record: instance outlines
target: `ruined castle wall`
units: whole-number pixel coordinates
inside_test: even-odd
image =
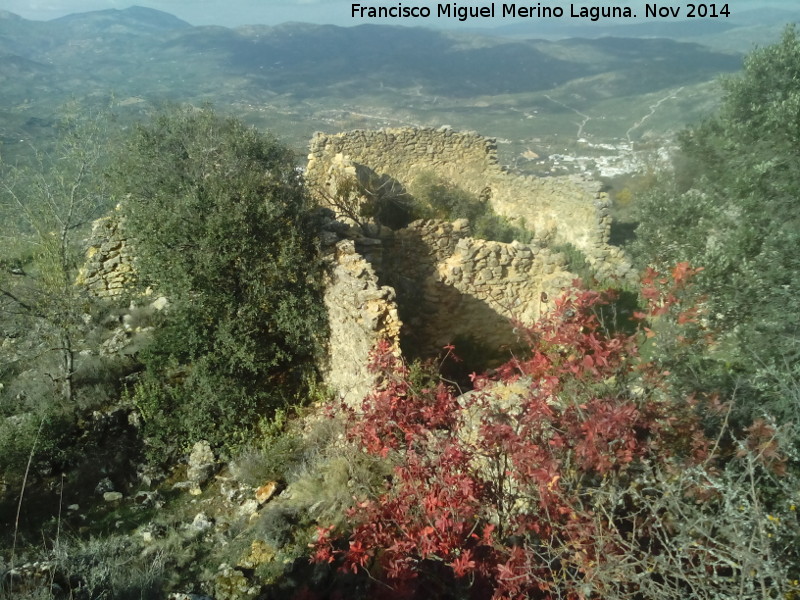
[[[422,220],[414,222],[384,242],[383,267],[386,281],[395,288],[401,312],[410,314],[404,327],[404,341],[422,354],[433,353],[457,339],[473,338],[493,350],[514,344],[516,340],[512,320],[532,324],[546,308],[546,297],[556,297],[575,277],[566,270],[563,256],[540,246],[515,242],[509,244],[470,238],[467,220],[459,220],[452,223]]]
[[[430,171],[453,181],[459,181],[466,172],[470,172],[471,180],[479,180],[481,175],[488,171],[500,170],[496,155],[496,145],[493,141],[473,133],[461,133],[448,129],[383,129],[379,130],[360,130],[332,135],[316,134],[311,141],[307,177],[313,181],[325,175],[325,169],[337,154],[342,154],[356,163],[366,165],[379,174],[388,174],[404,184],[411,183],[422,171]],[[471,191],[480,192],[483,186]]]
[[[553,244],[570,243],[584,252],[591,263],[605,274],[624,275],[630,268],[620,253],[612,250],[608,244],[611,223],[609,202],[599,183],[580,176],[553,177],[543,178],[511,175],[498,164],[496,142],[473,133],[460,133],[444,128],[440,129],[385,129],[374,131],[359,130],[332,135],[318,134],[311,140],[307,176],[312,186],[325,184],[330,175],[331,166],[345,159],[368,166],[379,175],[387,174],[409,188],[422,173],[433,173],[472,193],[487,197],[496,212],[524,226],[534,234],[536,240]]]
[[[379,341],[386,340],[399,356],[400,351],[399,338],[401,326],[393,288],[379,285],[378,279],[372,267],[356,250],[354,240],[341,240],[328,250],[328,268],[325,277],[324,301],[327,310],[330,333],[327,357],[322,367],[324,381],[345,401],[354,405],[361,401],[373,387],[374,376],[368,369],[370,355]]]
[[[356,403],[368,392],[374,380],[367,367],[371,350],[384,338],[399,352],[400,338],[421,353],[430,355],[458,338],[472,338],[494,349],[514,344],[516,336],[511,319],[531,324],[547,307],[547,297],[555,298],[574,278],[566,269],[563,256],[548,249],[546,242],[569,242],[582,249],[598,265],[625,271],[624,257],[607,244],[609,221],[607,203],[594,184],[577,178],[530,178],[511,176],[498,166],[494,143],[475,134],[429,129],[358,132],[313,138],[307,176],[312,184],[328,181],[332,169],[349,169],[351,163],[362,164],[407,186],[426,170],[472,192],[489,198],[496,212],[523,221],[537,235],[533,244],[495,242],[470,238],[468,222],[417,221],[394,233],[379,232],[381,239],[365,237],[362,231],[331,219],[320,234],[328,261],[324,300],[329,315],[330,339],[326,362],[321,366],[328,384],[349,402]],[[96,222],[81,281],[100,297],[116,297],[135,280],[134,262],[117,214]]]
[[[110,298],[117,297],[132,286],[135,280],[134,258],[131,253],[130,247],[122,229],[120,216],[116,213],[94,221],[86,255],[86,261],[79,273],[77,284],[85,286],[94,295],[101,298]]]

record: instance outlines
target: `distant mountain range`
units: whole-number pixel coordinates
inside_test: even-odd
[[[730,47],[730,33],[735,32],[739,44],[735,49],[745,51],[751,43],[764,42],[787,24],[800,21],[800,7],[788,6],[784,8],[764,8],[741,10],[732,9],[730,18],[661,19],[633,23],[611,22],[583,23],[579,21],[547,19],[516,22],[490,29],[491,35],[518,37],[602,37],[609,36],[633,38],[652,37],[664,37],[682,41],[696,41],[712,47]]]
[[[313,130],[409,123],[429,125],[443,123],[501,137],[510,131],[530,138],[536,131],[557,134],[561,125],[571,131],[576,115],[617,99],[626,118],[667,89],[700,90],[719,74],[740,69],[742,54],[711,49],[698,43],[646,36],[664,34],[695,39],[730,34],[734,24],[710,23],[692,33],[681,24],[615,26],[607,31],[629,37],[588,37],[556,40],[524,39],[524,29],[513,24],[494,32],[514,37],[498,37],[403,27],[364,25],[349,28],[295,23],[271,27],[195,27],[167,13],[140,7],[69,15],[49,22],[28,21],[5,11],[0,15],[0,136],[6,147],[42,133],[42,123],[53,119],[62,103],[74,98],[89,103],[103,102],[112,92],[127,112],[138,113],[162,101],[208,102],[270,128],[300,145]],[[707,91],[698,105],[702,109],[713,92]],[[544,125],[541,115],[553,115]],[[776,21],[786,16],[774,13]]]

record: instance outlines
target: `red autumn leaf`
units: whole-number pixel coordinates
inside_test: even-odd
[[[476,564],[474,560],[472,560],[472,552],[468,549],[462,552],[460,556],[455,559],[450,565],[453,569],[454,573],[457,577],[463,577],[469,573],[475,568]]]

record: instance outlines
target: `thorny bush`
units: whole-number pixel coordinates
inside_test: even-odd
[[[628,599],[796,597],[798,523],[786,469],[787,455],[779,446],[780,429],[764,420],[739,433],[726,426],[729,407],[715,398],[680,397],[671,388],[668,375],[656,361],[643,359],[639,349],[658,340],[659,321],[667,320],[686,329],[684,344],[704,335],[698,310],[680,304],[695,270],[682,262],[667,276],[649,270],[642,278],[642,310],[633,316],[640,323],[635,333],[609,332],[598,318],[598,307],[613,301],[613,292],[574,290],[556,301],[553,310],[526,331],[531,354],[508,362],[491,377],[473,375],[474,390],[461,396],[443,383],[414,390],[407,367],[382,344],[374,353],[373,366],[382,380],[357,411],[350,411],[349,437],[366,452],[394,462],[394,474],[370,497],[356,498],[348,514],[352,530],[345,532],[320,526],[311,559],[351,572],[366,572],[375,583],[375,597]]]

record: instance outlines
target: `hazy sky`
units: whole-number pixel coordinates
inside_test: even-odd
[[[297,21],[343,25],[356,25],[366,21],[351,18],[351,1],[337,0],[0,0],[0,9],[8,10],[29,19],[46,20],[72,13],[113,8],[120,9],[136,4],[162,10],[175,15],[195,25],[213,25],[236,26],[246,24],[261,24],[272,25],[288,21]],[[465,25],[454,19],[437,23],[432,19],[398,19],[389,22],[406,25],[487,26],[489,21],[468,21]],[[361,5],[384,6],[429,6],[435,11],[437,0],[360,0]],[[780,2],[769,0],[735,0],[727,2],[732,12],[767,6],[781,6]],[[618,0],[606,2],[590,2],[586,0],[571,0],[577,5],[586,4],[623,6],[630,5],[642,7],[644,0]],[[569,11],[570,0],[543,0],[541,4],[547,6],[560,6]],[[490,0],[463,0],[455,3],[460,6],[475,6],[488,4]],[[525,0],[516,4],[524,6],[535,6],[538,2],[534,0]],[[660,3],[684,7],[684,2]]]

